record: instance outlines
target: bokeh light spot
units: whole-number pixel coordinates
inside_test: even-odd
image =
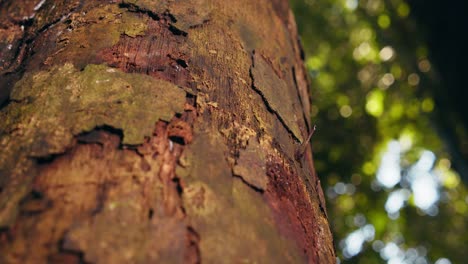
[[[400,189],[390,193],[385,204],[385,209],[389,215],[390,216],[394,215],[400,211],[404,206],[406,201],[407,201],[411,194],[410,190],[404,189]]]
[[[451,261],[449,259],[445,258],[441,258],[439,259],[434,263],[437,264],[451,264]]]
[[[387,87],[391,86],[394,82],[395,80],[394,76],[390,73],[386,73],[386,75],[385,73],[381,79],[382,84],[386,87]]]
[[[340,108],[340,115],[345,118],[347,118],[351,116],[352,114],[352,109],[349,105],[345,105]]]
[[[354,231],[347,236],[344,240],[340,242],[340,245],[343,249],[343,253],[345,258],[350,258],[358,254],[363,249],[363,244],[367,241],[373,241],[375,234],[375,228],[371,224],[367,224],[359,229]]]
[[[370,175],[374,174],[375,170],[376,170],[375,165],[371,162],[365,162],[363,165],[362,170],[365,174]]]
[[[407,128],[409,129],[405,129],[401,134],[399,138],[399,142],[401,149],[402,152],[408,151],[413,145],[414,137],[414,133],[411,129]]]
[[[429,60],[425,59],[423,59],[419,61],[418,66],[419,70],[422,72],[429,72],[431,68],[431,64],[430,64]]]
[[[408,84],[413,85],[411,86],[415,86],[419,84],[420,80],[420,78],[418,74],[414,73],[413,73],[408,76]]]
[[[371,80],[372,75],[368,70],[364,68],[365,69],[360,70],[358,73],[358,79],[363,83],[365,83],[369,81],[370,80]]]
[[[317,81],[323,89],[327,91],[331,91],[334,89],[335,81],[332,75],[322,72],[317,77]]]
[[[318,69],[322,67],[323,66],[323,62],[319,57],[315,56],[308,58],[306,62],[307,67],[309,67],[311,69]]]
[[[383,29],[387,29],[390,26],[391,22],[390,17],[387,15],[383,14],[378,17],[378,21],[377,21],[379,26]]]
[[[365,107],[366,111],[366,112],[375,117],[379,117],[382,115],[384,108],[384,96],[383,92],[378,90],[374,90],[367,95],[367,99]]]
[[[386,152],[383,155],[381,161],[377,174],[377,179],[379,183],[383,186],[387,188],[391,188],[400,182],[401,178],[400,157],[400,144],[394,140],[390,142],[389,141]]]
[[[410,8],[408,4],[403,2],[399,4],[397,8],[397,12],[400,17],[406,17],[408,16],[410,12]]]
[[[387,61],[393,58],[394,54],[394,51],[392,47],[388,46],[387,46],[383,48],[382,48],[379,53],[380,58],[384,61]]]
[[[458,175],[452,171],[450,170],[443,170],[442,168],[441,179],[443,186],[444,186],[449,189],[452,189],[458,186],[460,182],[460,179]]]
[[[354,208],[355,204],[355,200],[350,196],[349,196],[341,195],[343,196],[339,196],[338,202],[339,204],[340,210],[346,211],[350,211]]]
[[[413,197],[415,205],[425,212],[429,211],[430,212],[433,206],[439,199],[439,183],[437,178],[432,171],[432,168],[436,158],[434,153],[426,150],[422,152],[422,153],[418,161],[409,169],[407,178],[410,180],[411,189],[413,192]]]
[[[358,48],[359,55],[362,57],[366,56],[370,51],[371,50],[370,46],[368,42],[364,42],[360,44]]]
[[[441,160],[440,158],[439,165],[440,167],[446,170],[450,169],[451,167],[451,161],[449,159],[443,158]]]
[[[352,11],[353,11],[357,8],[358,4],[358,1],[356,0],[346,0],[345,5],[345,7]]]
[[[349,97],[343,94],[339,94],[337,97],[336,101],[339,106],[341,106],[349,104]]]
[[[424,112],[429,112],[433,111],[434,107],[434,101],[430,98],[425,98],[422,102],[421,107]]]

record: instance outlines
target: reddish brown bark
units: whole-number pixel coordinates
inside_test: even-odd
[[[163,1],[136,0],[108,1],[24,1],[0,1],[0,68],[1,74],[0,147],[4,150],[0,157],[0,263],[196,263],[200,262],[331,263],[335,261],[322,191],[314,169],[310,149],[300,158],[294,156],[310,132],[308,86],[293,16],[286,1],[221,1],[199,0]]]

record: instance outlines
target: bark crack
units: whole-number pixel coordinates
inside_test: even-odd
[[[233,173],[233,177],[236,178],[240,179],[242,182],[251,188],[255,191],[261,194],[262,194],[266,191],[265,190],[254,185],[249,182],[245,179],[244,179],[242,175],[238,175]]]
[[[119,3],[119,7],[122,8],[124,8],[131,12],[139,13],[148,15],[148,16],[154,20],[158,21],[160,20],[160,16],[156,13],[150,10],[146,9],[143,8],[133,3]]]
[[[169,12],[167,9],[164,13],[160,14],[159,14],[153,11],[142,7],[136,4],[132,3],[123,2],[119,4],[119,8],[124,8],[131,12],[139,13],[147,15],[152,19],[157,21],[166,20],[168,23],[168,29],[175,35],[180,35],[186,37],[188,33],[176,27],[173,23],[177,22],[177,20],[174,15]]]
[[[251,88],[260,95],[268,111],[269,111],[275,115],[283,126],[288,132],[296,141],[300,142],[300,140],[294,131],[287,125],[285,120],[282,117],[272,106],[266,97],[263,91],[257,87],[256,88],[255,82],[255,78],[253,73],[253,69],[255,66],[255,61],[254,59],[255,51],[253,51],[251,57],[252,62],[251,66],[249,70],[249,75],[251,79]]]

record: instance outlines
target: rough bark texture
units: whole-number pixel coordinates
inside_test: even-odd
[[[310,149],[302,156],[295,158],[295,152],[311,130],[308,121],[308,86],[293,16],[285,0],[250,0],[228,1],[202,0],[154,1],[146,0],[97,1],[86,0],[59,1],[0,1],[0,263],[334,263],[335,259],[320,183],[315,174]]]

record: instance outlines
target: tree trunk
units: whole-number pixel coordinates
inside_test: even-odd
[[[209,0],[35,1],[29,0],[13,1],[3,0],[0,6],[0,263],[335,263],[335,258],[320,182],[315,175],[310,148],[302,145],[310,132],[308,86],[293,16],[285,0],[257,0],[221,1]]]

